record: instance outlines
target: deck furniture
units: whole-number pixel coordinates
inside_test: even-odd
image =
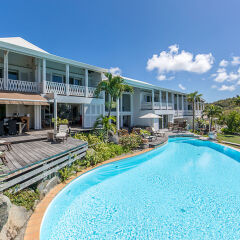
[[[11,120],[9,120],[8,123],[7,127],[8,131],[8,134],[11,135],[16,135],[17,133],[17,126],[16,128],[17,124],[17,120],[13,119]]]
[[[3,140],[0,140],[0,145],[4,145],[9,152],[12,148],[12,146],[11,142]]]
[[[165,133],[164,133],[159,130],[155,130],[155,128],[153,127],[147,127],[146,130],[150,132],[153,136],[160,137],[165,137]]]
[[[68,136],[69,130],[68,125],[59,125],[59,129],[58,132],[55,137],[57,141],[62,140],[64,143],[65,139],[66,141]]]

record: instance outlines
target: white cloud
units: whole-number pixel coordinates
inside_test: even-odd
[[[212,85],[211,88],[216,89],[217,87],[217,85]]]
[[[228,65],[228,61],[227,61],[223,59],[219,64],[220,67],[226,67]]]
[[[155,54],[151,57],[153,58],[148,59],[147,66],[147,70],[151,71],[155,69],[159,70],[158,71],[158,77],[162,75],[164,75],[169,72],[186,71],[188,72],[199,73],[199,74],[204,73],[211,69],[212,65],[213,65],[214,59],[211,53],[207,54],[198,54],[194,57],[192,53],[183,50],[179,53],[179,47],[176,45],[171,45],[173,46],[169,46],[169,51],[162,51],[159,55]]]
[[[166,80],[166,76],[164,75],[160,75],[156,78],[160,81]]]
[[[222,91],[233,91],[237,88],[233,85],[227,86],[228,85],[223,85],[217,90]]]
[[[213,77],[215,77],[214,81],[217,82],[221,83],[225,81],[232,82],[237,80],[240,79],[240,67],[237,72],[233,72],[227,73],[226,69],[224,68],[220,68],[218,69],[216,74],[212,74]]]
[[[232,62],[231,60],[232,65],[239,65],[240,63],[240,57],[236,56],[234,56]]]
[[[113,74],[114,75],[121,75],[122,72],[120,68],[118,67],[113,67],[109,69],[109,72]]]
[[[178,87],[182,90],[186,90],[186,86],[185,88],[181,83],[177,85],[179,86]]]

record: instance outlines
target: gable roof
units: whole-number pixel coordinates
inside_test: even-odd
[[[41,52],[45,53],[49,53],[44,50],[31,43],[20,37],[11,37],[7,38],[0,38],[0,41],[8,43],[19,46],[30,49]]]

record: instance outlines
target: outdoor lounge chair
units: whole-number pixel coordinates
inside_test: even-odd
[[[62,140],[64,143],[64,140],[67,140],[69,129],[67,125],[59,125],[59,130],[55,137],[57,141],[60,140]]]
[[[161,130],[155,130],[154,127],[149,127],[145,130],[147,130],[153,135],[157,137],[165,137],[165,133],[160,131]]]

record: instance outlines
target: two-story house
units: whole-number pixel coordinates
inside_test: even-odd
[[[105,104],[108,100],[108,96],[103,93],[97,99],[94,94],[96,87],[108,70],[103,68],[98,67],[68,59],[51,54],[23,39],[18,37],[11,38],[0,38],[0,120],[8,118],[26,116],[30,119],[30,128],[39,129],[51,126],[51,119],[55,116],[62,118],[67,118],[71,124],[83,128],[92,128],[95,121],[98,116],[106,113]],[[191,122],[192,111],[191,106],[186,99],[186,94],[152,85],[145,82],[127,78],[124,78],[126,83],[134,87],[134,94],[124,93],[113,112],[117,117],[119,127],[145,126],[152,126],[156,129],[167,127],[168,122],[172,122],[176,119],[185,119]],[[149,112],[162,116],[160,119],[142,119],[139,117]],[[200,116],[204,106],[203,101],[196,104],[196,114]]]

